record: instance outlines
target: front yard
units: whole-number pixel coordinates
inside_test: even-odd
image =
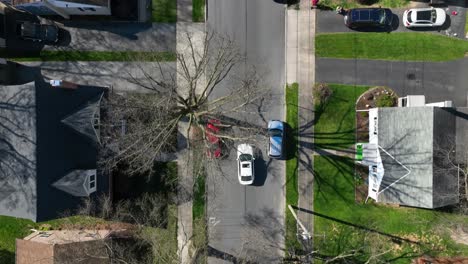
[[[423,33],[340,33],[336,34],[318,34],[315,39],[316,43],[316,56],[321,57],[359,59],[398,60],[407,61],[448,61],[463,58],[468,50],[468,42],[458,39],[435,34]]]
[[[402,207],[396,207],[380,204],[376,204],[370,201],[366,204],[355,201],[355,192],[354,159],[331,156],[317,156],[314,160],[314,210],[315,214],[314,231],[314,242],[318,258],[329,259],[339,256],[347,259],[348,263],[363,263],[372,258],[378,263],[385,262],[408,263],[411,259],[424,254],[436,256],[459,256],[468,255],[468,246],[457,244],[450,238],[450,234],[456,226],[468,226],[468,218],[461,215],[447,213],[442,211]],[[325,106],[317,105],[315,110],[319,112],[315,129],[317,147],[326,148],[348,148],[354,144],[355,128],[355,100],[369,87],[361,86],[351,86],[330,84],[333,93]]]
[[[365,5],[359,4],[359,1],[355,0],[320,0],[319,3],[320,6],[334,9],[339,5],[344,7],[347,8],[364,7],[368,7],[368,5]],[[373,6],[392,7],[392,8],[399,7],[404,7],[408,5],[410,1],[411,0],[368,0],[366,1],[362,1],[360,2],[367,3],[375,5]]]

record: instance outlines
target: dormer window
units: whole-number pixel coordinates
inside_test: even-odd
[[[96,190],[96,176],[97,175],[93,174],[89,176],[89,193],[95,192]]]

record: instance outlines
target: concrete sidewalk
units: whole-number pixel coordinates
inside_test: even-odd
[[[300,5],[300,10],[287,10],[287,43],[286,47],[287,59],[287,83],[297,82],[299,85],[299,104],[298,108],[299,128],[299,158],[298,183],[299,197],[298,206],[308,210],[313,210],[313,182],[314,178],[313,171],[313,128],[312,124],[314,119],[312,88],[315,82],[315,43],[314,45],[316,9],[311,9],[311,0],[301,0]],[[298,211],[297,215],[308,231],[312,236],[313,228],[313,215]],[[312,240],[305,244],[310,248]],[[299,233],[304,230],[298,230]]]
[[[192,159],[190,150],[187,149],[187,141],[188,137],[187,132],[188,126],[187,122],[181,121],[178,125],[178,174],[179,178],[178,199],[179,203],[178,208],[178,243],[179,263],[185,264],[193,262],[190,250],[193,233],[192,223],[193,219],[192,209],[193,205],[193,192],[194,180],[192,166]],[[177,53],[186,56],[192,56],[191,50],[188,43],[187,32],[191,37],[194,48],[195,56],[198,60],[203,52],[205,32],[205,26],[203,23],[177,22],[177,35],[176,40],[177,46]],[[179,95],[188,95],[189,91],[184,88],[189,87],[186,79],[181,74],[183,71],[179,61],[177,61],[177,87]],[[186,60],[188,70],[194,70],[194,66],[192,60]],[[203,78],[198,81],[204,82]],[[202,88],[202,85],[197,86]]]

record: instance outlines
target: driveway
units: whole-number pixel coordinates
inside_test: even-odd
[[[106,22],[100,23],[96,22],[76,21],[70,21],[64,23],[61,33],[63,37],[59,49],[65,49],[89,51],[175,51],[176,43],[176,24],[156,23],[116,22]],[[53,50],[58,48],[47,46],[44,49]]]
[[[399,96],[414,95],[426,95],[426,102],[435,102],[447,100],[452,100],[455,106],[467,106],[468,88],[467,89],[468,77],[468,58],[458,60],[449,62],[411,62],[391,61],[348,59],[338,59],[316,58],[316,81],[326,83],[336,83],[354,85],[358,85],[387,86],[396,91]]]
[[[50,79],[59,79],[74,82],[78,84],[87,85],[105,86],[112,87],[115,91],[124,92],[145,92],[149,91],[139,85],[130,77],[132,76],[139,82],[145,84],[149,84],[148,79],[144,77],[143,71],[152,72],[152,76],[157,79],[161,77],[159,70],[155,70],[158,66],[158,62],[141,62],[137,63],[133,62],[82,62],[71,61],[67,62],[37,62],[21,63],[33,67],[30,72],[36,72],[32,69],[40,69],[42,75]],[[175,62],[165,62],[160,64],[164,72],[168,73],[172,70],[175,75]]]
[[[208,176],[208,192],[209,244],[210,246],[208,263],[238,263],[242,260],[249,260],[258,263],[279,263],[283,254],[282,249],[284,244],[285,180],[285,161],[269,160],[267,154],[267,138],[260,135],[252,143],[263,157],[256,160],[256,171],[257,179],[254,186],[242,186],[238,183],[235,153],[232,149],[228,159],[221,161],[219,170],[213,170]],[[240,113],[231,113],[230,117],[265,128],[269,119],[284,119],[284,101],[285,69],[284,46],[285,6],[274,1],[254,0],[208,0],[208,29],[213,30],[234,40],[246,58],[246,64],[254,64],[262,80],[260,87],[267,87],[271,89],[269,96],[256,107],[245,109]],[[246,74],[249,69],[244,66],[235,70],[235,74]],[[227,93],[228,89],[220,89],[212,96],[215,98]],[[229,81],[223,85],[229,86]]]
[[[440,28],[434,30],[430,29],[423,30],[419,29],[408,29],[402,25],[402,20],[403,12],[407,9],[397,8],[391,9],[394,14],[394,28],[392,32],[424,32],[455,36],[459,38],[465,38],[464,32],[466,16],[466,8],[458,5],[448,5],[447,7],[443,7],[447,14],[447,19],[445,24]],[[334,11],[318,10],[317,15],[317,33],[328,33],[351,32],[358,32],[348,28],[344,24],[344,17],[335,13]],[[457,12],[457,15],[452,15],[453,10]]]

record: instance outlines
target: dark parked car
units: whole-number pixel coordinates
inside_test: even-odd
[[[17,33],[22,39],[35,41],[44,43],[45,44],[56,44],[59,39],[59,28],[55,25],[43,24],[27,21],[17,22]]]
[[[367,28],[380,28],[384,29],[386,28],[390,28],[392,23],[393,14],[390,9],[384,8],[357,8],[355,9],[350,9],[344,17],[344,21],[347,26],[352,29]]]

